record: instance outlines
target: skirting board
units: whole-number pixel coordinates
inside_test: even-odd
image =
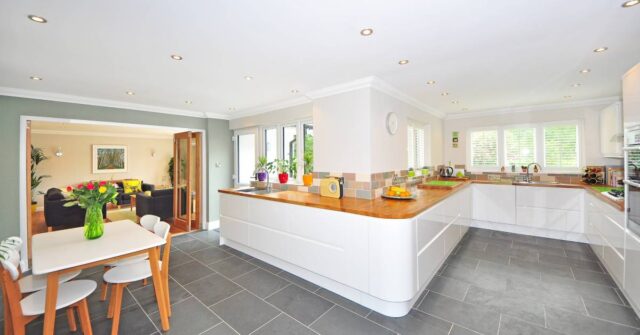
[[[583,243],[587,243],[587,240],[584,234],[578,233],[558,231],[529,227],[515,225],[476,220],[471,220],[471,227],[481,228],[500,231],[518,234],[528,235],[540,237],[564,240]]]
[[[220,226],[220,220],[214,220],[216,221],[211,221],[207,222],[205,227],[203,228],[206,230],[211,230],[218,229]]]

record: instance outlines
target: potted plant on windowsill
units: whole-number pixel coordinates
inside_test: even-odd
[[[267,160],[267,157],[263,156],[259,156],[257,164],[256,162],[256,167],[255,171],[256,177],[259,182],[263,182],[266,181],[268,174],[271,170],[270,165]]]
[[[276,159],[274,162],[276,166],[276,169],[278,173],[278,177],[279,181],[281,184],[285,184],[288,182],[288,178],[289,176],[288,172],[290,168],[290,165],[288,160],[280,159]]]

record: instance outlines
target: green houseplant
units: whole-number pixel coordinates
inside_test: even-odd
[[[107,203],[117,204],[116,198],[117,191],[113,184],[105,181],[91,182],[83,184],[78,184],[75,189],[69,185],[66,192],[69,192],[69,198],[73,200],[64,204],[65,207],[77,206],[86,209],[84,228],[84,236],[88,239],[96,239],[102,236],[104,231],[102,208]]]
[[[272,163],[275,163],[276,169],[278,173],[278,178],[280,183],[283,184],[287,183],[289,174],[288,173],[290,169],[290,164],[288,160],[282,159],[277,159]]]
[[[171,184],[172,186],[174,183],[174,159],[173,157],[169,160],[168,164],[168,168],[167,172],[168,172],[170,178]]]
[[[38,175],[37,168],[38,165],[49,158],[44,154],[42,149],[31,145],[31,165],[30,163],[31,171],[30,175],[31,179],[31,199],[32,211],[34,211],[37,203],[36,198],[35,198],[37,194],[43,194],[43,192],[36,192],[37,187],[39,187],[43,180],[43,179],[51,177],[48,175]]]
[[[257,177],[258,181],[262,182],[266,180],[267,176],[271,169],[271,165],[268,163],[267,158],[266,156],[260,156],[256,165],[255,173]]]

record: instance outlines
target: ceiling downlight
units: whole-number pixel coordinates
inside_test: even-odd
[[[39,23],[45,23],[49,22],[43,17],[34,15],[28,15],[28,18],[32,21]]]
[[[640,0],[631,0],[624,2],[622,5],[623,8],[627,8],[640,4]]]
[[[360,34],[363,36],[371,36],[373,33],[373,29],[371,28],[365,28],[360,31]]]

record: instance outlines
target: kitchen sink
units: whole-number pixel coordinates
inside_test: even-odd
[[[514,184],[523,184],[542,185],[554,185],[561,184],[555,181],[528,181],[530,182],[524,181],[520,181],[522,182],[517,182]]]
[[[235,191],[244,193],[260,195],[264,194],[268,194],[280,192],[280,190],[276,190],[272,189],[271,190],[265,189],[261,189],[253,188],[254,187],[250,188],[236,189]]]

